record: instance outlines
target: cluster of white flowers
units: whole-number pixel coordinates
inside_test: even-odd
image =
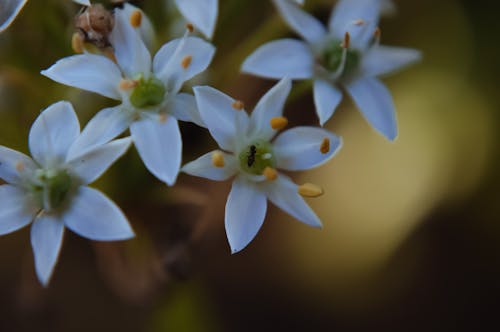
[[[119,102],[117,106],[101,110],[90,120],[81,133],[77,116],[68,102],[59,102],[44,110],[33,124],[29,137],[29,147],[33,158],[0,146],[0,176],[7,184],[0,186],[0,234],[10,233],[31,223],[31,238],[37,275],[42,284],[47,285],[58,258],[65,226],[80,235],[93,240],[107,241],[128,239],[135,235],[120,209],[105,196],[87,185],[95,180],[134,144],[148,171],[169,186],[174,185],[179,172],[218,181],[234,178],[226,205],[225,224],[228,240],[233,253],[240,251],[254,238],[264,221],[268,200],[295,218],[313,227],[321,227],[321,221],[305,201],[303,197],[318,197],[324,189],[313,184],[298,185],[278,170],[299,171],[314,168],[330,160],[342,146],[342,139],[322,128],[300,126],[281,132],[289,124],[282,112],[292,86],[292,80],[314,80],[314,101],[321,126],[330,119],[342,98],[341,87],[348,92],[371,125],[391,141],[397,136],[396,116],[390,93],[376,77],[393,72],[420,59],[419,51],[380,45],[379,17],[392,4],[386,0],[340,0],[334,8],[327,29],[318,21],[300,8],[304,0],[273,0],[277,9],[288,25],[305,40],[281,39],[261,46],[243,62],[243,72],[281,80],[264,95],[250,114],[245,109],[244,104],[209,86],[195,86],[194,94],[182,92],[185,82],[206,70],[214,58],[215,48],[209,41],[213,34],[218,13],[218,0],[175,0],[178,9],[189,22],[184,36],[165,43],[152,58],[148,46],[153,38],[151,24],[141,10],[127,3],[113,12],[108,51],[89,52],[80,40],[73,48],[81,53],[60,60],[41,73],[59,83],[96,93]],[[182,140],[178,120],[192,122],[208,130],[220,148],[182,166]],[[6,29],[27,1],[2,0],[0,29]],[[207,39],[191,36],[195,28]],[[89,1],[73,0],[83,6],[92,6]],[[130,137],[116,139],[129,129]]]

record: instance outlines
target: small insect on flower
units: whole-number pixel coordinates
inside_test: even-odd
[[[250,148],[247,159],[247,165],[248,167],[252,167],[255,162],[255,158],[257,151],[256,147],[255,145],[251,145]]]
[[[109,39],[109,36],[113,29],[114,25],[114,16],[112,12],[108,10],[101,4],[95,4],[88,7],[84,7],[80,13],[75,17],[75,24],[76,32],[73,38],[74,40],[77,38],[83,43],[88,43],[93,45],[102,50],[111,46]]]

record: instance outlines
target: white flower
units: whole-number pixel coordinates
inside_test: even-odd
[[[29,146],[33,159],[19,152],[0,146],[0,178],[8,183],[0,186],[0,235],[11,233],[33,222],[31,229],[31,240],[35,261],[36,273],[41,283],[47,285],[57,260],[62,243],[65,227],[88,239],[103,241],[123,240],[135,236],[124,215],[116,205],[100,192],[87,186],[99,177],[117,159],[126,152],[131,143],[129,138],[114,141],[89,149],[82,150],[78,147],[80,138],[80,125],[71,104],[64,102],[59,102],[44,110],[34,123],[29,134]]]
[[[331,159],[341,146],[341,139],[321,128],[307,127],[296,127],[286,131],[274,138],[278,131],[287,125],[287,120],[282,116],[284,104],[291,88],[291,80],[283,79],[263,97],[249,117],[243,108],[243,104],[210,87],[195,87],[195,94],[201,115],[211,134],[217,142],[222,151],[213,151],[186,165],[182,169],[185,173],[214,180],[221,181],[236,176],[226,205],[225,224],[227,236],[233,253],[240,251],[254,238],[263,223],[267,206],[267,199],[294,217],[313,227],[321,227],[320,220],[303,199],[300,194],[307,196],[319,196],[322,192],[320,188],[310,184],[298,187],[284,174],[278,173],[277,169],[297,171],[309,169],[320,165]]]
[[[151,173],[169,185],[174,184],[180,168],[182,152],[182,142],[177,120],[188,121],[203,125],[193,95],[179,92],[185,81],[205,70],[212,60],[215,50],[212,45],[199,38],[193,37],[186,37],[174,40],[164,45],[152,60],[149,52],[139,35],[133,29],[129,22],[129,18],[125,11],[117,9],[115,13],[115,26],[109,38],[115,51],[116,63],[102,55],[84,54],[64,58],[41,73],[57,82],[97,93],[116,100],[121,101],[121,105],[100,111],[88,124],[82,134],[82,142],[88,146],[112,139],[130,127],[132,138],[144,163]]]
[[[218,0],[175,0],[176,5],[179,10],[185,18],[202,32],[207,38],[211,39],[214,33],[216,23],[218,14]]]
[[[377,27],[382,3],[378,0],[341,0],[333,10],[327,30],[320,22],[297,6],[285,0],[273,0],[289,26],[303,38],[305,42],[293,39],[283,39],[271,42],[262,46],[246,59],[242,67],[245,72],[268,78],[281,78],[287,76],[293,79],[314,79],[314,101],[321,126],[331,117],[342,99],[341,87],[345,88],[370,124],[378,131],[390,140],[394,140],[397,135],[397,124],[394,106],[390,92],[377,78],[399,70],[419,60],[422,56],[417,50],[384,46],[379,45],[380,31]]]

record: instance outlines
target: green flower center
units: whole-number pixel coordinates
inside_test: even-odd
[[[158,106],[163,102],[166,90],[163,82],[156,78],[152,76],[146,80],[143,78],[139,78],[137,85],[134,89],[129,98],[132,105],[138,108],[144,108]]]
[[[341,45],[341,41],[333,41],[326,46],[323,50],[321,59],[324,67],[331,72],[336,72],[342,65],[344,49]],[[360,63],[361,57],[360,53],[354,49],[348,48],[347,51],[344,67],[340,76],[343,78],[348,76],[354,72],[358,67]]]
[[[35,177],[34,184],[31,185],[32,192],[39,203],[46,211],[50,211],[59,208],[65,201],[72,186],[73,180],[69,173],[65,170],[44,169],[40,169],[35,172]]]
[[[241,152],[239,156],[240,164],[241,169],[250,174],[257,175],[262,175],[267,166],[268,167],[275,168],[276,163],[271,144],[265,141],[256,141]]]

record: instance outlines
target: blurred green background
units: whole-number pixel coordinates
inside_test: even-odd
[[[323,220],[324,230],[311,229],[272,207],[257,238],[241,253],[231,256],[224,232],[223,211],[230,184],[180,176],[178,186],[168,189],[147,173],[133,149],[95,184],[121,205],[138,234],[136,240],[120,243],[94,243],[67,232],[60,260],[49,288],[44,290],[35,278],[28,228],[0,238],[0,331],[241,331],[444,331],[499,330],[498,314],[500,306],[500,251],[499,94],[500,56],[498,2],[475,0],[400,0],[397,14],[381,20],[382,43],[422,49],[424,62],[384,80],[391,88],[397,108],[401,135],[391,144],[371,130],[347,98],[327,126],[344,138],[344,147],[333,161],[317,170],[297,175],[296,181],[319,183],[326,189],[326,196],[309,201]],[[71,54],[72,21],[79,7],[67,0],[30,1],[9,30],[0,36],[0,144],[27,152],[27,135],[32,122],[43,108],[61,99],[72,101],[83,124],[99,109],[112,104],[104,98],[57,84],[38,74],[58,59]],[[292,36],[268,0],[221,0],[215,40],[217,55],[209,72],[192,84],[208,83],[252,106],[274,82],[239,74],[239,66],[247,55],[264,42],[284,36]],[[169,0],[145,0],[137,2],[153,20],[160,44],[178,34],[183,24]],[[296,84],[286,111],[292,125],[303,124],[317,125],[311,94],[304,83]],[[185,161],[190,161],[215,146],[205,131],[184,123]],[[308,0],[306,8],[326,22],[333,0]]]

